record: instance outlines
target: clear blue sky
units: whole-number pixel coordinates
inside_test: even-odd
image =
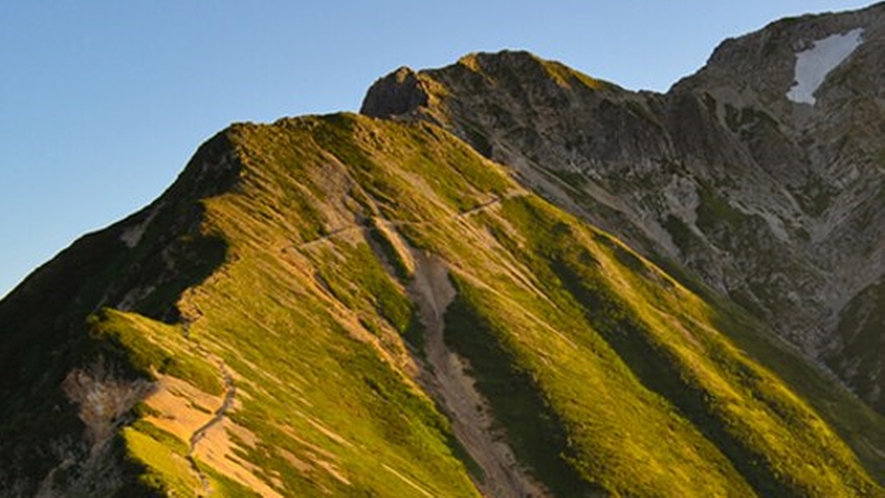
[[[284,116],[358,109],[363,93],[375,79],[402,65],[418,68],[445,66],[468,52],[522,48],[632,89],[665,90],[679,78],[698,70],[721,39],[755,30],[782,16],[862,7],[869,2],[798,0],[775,0],[740,2],[623,0],[604,2],[546,0],[472,1],[251,1],[204,0],[135,2],[115,0],[52,1],[3,1],[0,15],[0,296],[19,283],[28,273],[83,234],[105,226],[146,205],[172,182],[200,142],[235,121],[271,121]]]

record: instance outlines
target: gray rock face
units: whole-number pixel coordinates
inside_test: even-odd
[[[683,268],[749,311],[766,318],[783,337],[830,368],[873,407],[884,412],[885,310],[885,3],[859,11],[784,19],[751,34],[722,42],[703,69],[677,83],[668,93],[632,92],[523,52],[471,55],[444,69],[415,72],[403,69],[379,81],[369,90],[361,112],[372,116],[430,120],[451,130],[486,156],[510,166],[521,181],[584,219],[611,231],[677,273]],[[813,103],[795,101],[786,95],[796,84],[814,85],[804,70],[796,71],[800,54],[834,66],[813,89]],[[859,46],[841,47],[848,55],[833,55],[824,40],[847,40],[849,33],[859,33]]]

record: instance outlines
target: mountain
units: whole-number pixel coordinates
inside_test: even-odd
[[[525,53],[474,54],[451,67],[417,73],[404,68],[376,82],[364,101],[363,112],[371,116],[426,120],[450,130],[486,156],[513,168],[522,182],[579,217],[614,234],[665,267],[685,266],[705,283],[775,326],[780,335],[829,367],[880,413],[884,413],[885,307],[882,294],[885,271],[885,146],[881,139],[885,130],[885,3],[861,11],[786,19],[773,23],[761,31],[721,43],[703,69],[679,82],[666,94],[632,92]],[[807,67],[829,69],[824,75],[809,74]]]
[[[873,496],[885,494],[885,427],[876,374],[882,363],[882,234],[881,65],[876,62],[885,6],[855,12],[785,20],[720,46],[704,69],[661,94],[631,92],[526,53],[474,54],[444,69],[416,72],[403,68],[372,85],[360,115],[346,113],[231,126],[202,145],[171,188],[145,209],[101,231],[85,236],[33,273],[0,304],[0,496]],[[835,65],[822,79],[798,63],[820,48]]]

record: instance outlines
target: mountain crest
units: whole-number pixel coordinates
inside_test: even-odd
[[[860,12],[786,20],[722,45],[705,68],[663,93],[629,91],[526,52],[475,53],[441,69],[416,71],[403,67],[377,81],[368,91],[360,115],[347,113],[233,125],[202,145],[173,186],[146,209],[74,243],[0,302],[0,496],[10,496],[568,496],[882,496],[885,482],[885,347],[885,167],[882,32],[885,14],[881,4]],[[803,62],[821,50],[830,65],[809,79]]]
[[[378,117],[389,117],[408,113],[419,107],[426,106],[429,101],[429,95],[418,74],[406,67],[402,67],[374,83],[366,95],[361,108],[362,113]]]

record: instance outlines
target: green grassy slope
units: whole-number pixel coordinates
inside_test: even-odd
[[[117,238],[136,218],[100,236],[102,253],[80,244],[70,250],[95,255],[87,273],[100,275],[109,259],[126,268],[145,268],[155,252],[160,261],[180,260],[177,274],[127,300],[104,297],[62,316],[86,345],[39,389],[63,400],[56,387],[73,367],[90,370],[100,355],[120,379],[145,378],[155,384],[149,395],[113,420],[112,457],[122,461],[118,490],[130,494],[312,496],[478,496],[488,477],[458,439],[444,407],[424,381],[431,373],[423,353],[425,328],[410,290],[416,270],[415,252],[443,260],[457,294],[444,315],[446,344],[464,358],[500,429],[526,471],[556,496],[626,495],[631,496],[860,496],[881,493],[882,459],[876,452],[885,435],[883,421],[810,367],[771,343],[764,328],[720,303],[698,297],[625,246],[519,188],[499,165],[491,164],[448,133],[428,124],[403,124],[344,114],[279,121],[272,125],[235,125],[219,136],[223,151],[193,162],[137,245],[127,249]],[[0,342],[28,351],[16,327],[46,335],[45,341],[70,341],[46,325],[16,292],[0,305]],[[32,392],[11,386],[2,394],[20,398],[18,414],[26,414]],[[3,437],[20,428],[14,413],[2,412]],[[69,435],[78,435],[77,405],[68,403]],[[0,446],[3,464],[17,457],[22,445]],[[84,285],[107,286],[112,277],[81,275]],[[36,357],[16,372],[33,372],[48,358]],[[184,226],[171,241],[158,234],[168,226]],[[206,259],[165,248],[195,247]],[[56,462],[31,470],[39,481]],[[222,163],[236,178],[212,174]],[[77,478],[58,473],[59,487]],[[179,211],[195,212],[183,224]]]

